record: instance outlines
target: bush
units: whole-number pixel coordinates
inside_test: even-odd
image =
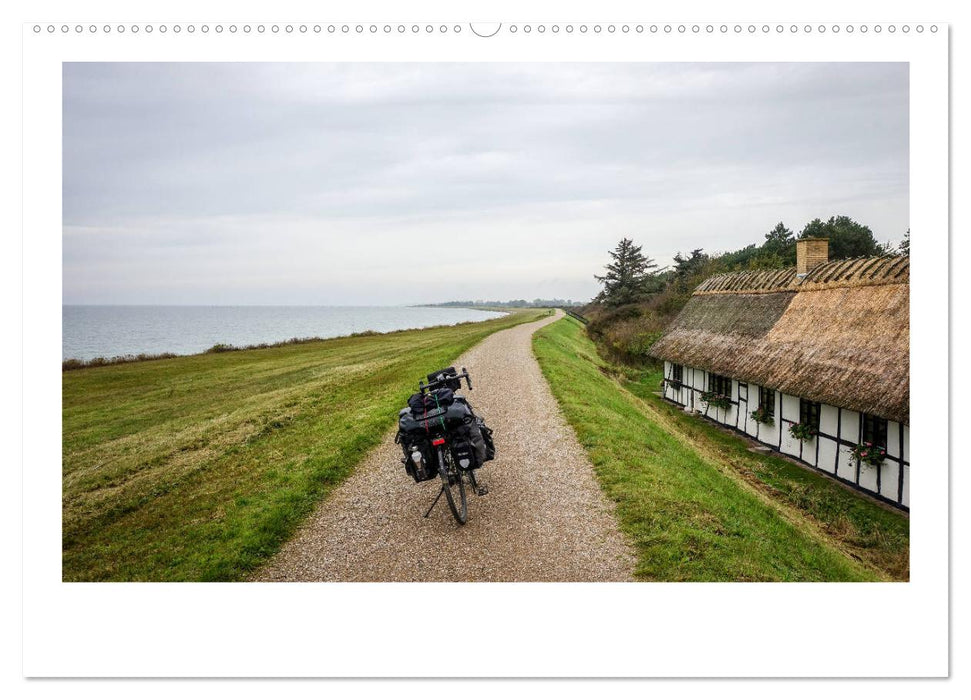
[[[216,353],[231,352],[239,349],[234,346],[229,344],[218,343],[203,352],[207,354]]]
[[[178,356],[174,353],[161,353],[155,354],[141,353],[137,355],[114,356],[110,358],[98,357],[87,360],[81,360],[74,358],[70,358],[62,361],[62,371],[70,371],[88,368],[130,363],[174,358]]]
[[[605,307],[595,307],[590,310],[587,333],[597,344],[600,352],[607,358],[616,362],[637,367],[655,366],[658,362],[649,356],[650,348],[662,334],[665,320],[646,304],[639,304],[609,309]]]

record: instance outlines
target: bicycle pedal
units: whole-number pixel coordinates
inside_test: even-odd
[[[483,496],[489,493],[489,491],[487,487],[483,486],[479,486],[476,490],[476,495],[479,496]]]

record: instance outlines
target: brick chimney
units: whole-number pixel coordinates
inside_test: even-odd
[[[796,268],[797,276],[802,277],[816,267],[827,262],[828,262],[828,238],[804,238],[796,240],[796,249],[797,259]]]

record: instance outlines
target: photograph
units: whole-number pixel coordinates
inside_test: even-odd
[[[61,582],[626,582],[646,590],[645,582],[911,582],[910,351],[911,67],[907,62],[412,61],[222,62],[64,61],[61,67]],[[947,413],[921,417],[924,436],[947,428]]]

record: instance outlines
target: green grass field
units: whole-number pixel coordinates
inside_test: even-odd
[[[273,554],[326,493],[346,478],[364,455],[396,424],[397,412],[425,374],[446,365],[492,332],[547,315],[547,310],[531,310],[484,322],[244,351],[200,355],[76,370],[62,374],[63,538],[62,576],[65,581],[119,580],[130,581],[238,580]]]
[[[541,329],[534,337],[534,350],[551,388],[594,466],[603,490],[617,505],[619,524],[636,548],[638,579],[668,581],[816,581],[907,580],[909,573],[909,520],[821,476],[779,457],[750,453],[743,439],[677,410],[655,395],[660,375],[613,367],[602,360],[580,324],[568,318]]]

